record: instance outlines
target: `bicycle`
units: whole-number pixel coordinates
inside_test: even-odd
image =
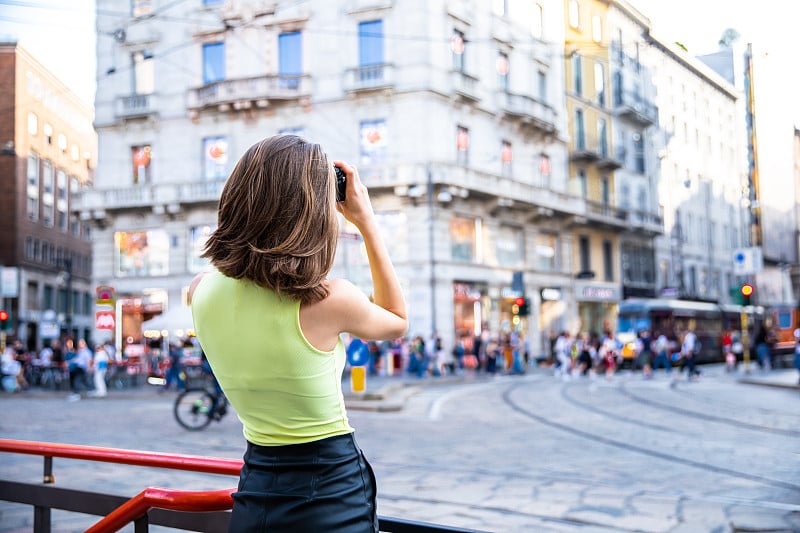
[[[195,431],[204,429],[213,421],[219,422],[226,415],[228,408],[228,401],[223,393],[203,388],[190,388],[178,395],[174,404],[173,413],[176,420],[184,429]]]

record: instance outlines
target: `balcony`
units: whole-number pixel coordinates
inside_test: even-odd
[[[187,107],[191,110],[196,110],[217,106],[221,112],[231,108],[238,109],[246,109],[253,106],[261,108],[267,107],[271,102],[294,100],[309,96],[311,92],[311,79],[309,75],[283,75],[273,74],[264,76],[224,80],[207,84],[201,87],[189,90]]]
[[[344,90],[349,93],[365,91],[369,91],[393,88],[395,84],[394,77],[394,65],[390,64],[377,64],[347,69],[345,73],[344,86]]]
[[[451,71],[452,89],[455,94],[460,97],[473,102],[476,102],[480,100],[478,93],[479,79],[462,71]]]
[[[641,234],[651,237],[663,234],[663,219],[660,214],[634,210],[627,210],[627,220],[630,232]]]
[[[79,212],[82,219],[102,219],[110,211],[147,208],[157,213],[167,212],[173,214],[180,210],[180,205],[199,204],[217,204],[226,179],[216,179],[190,182],[149,184],[108,189],[84,189],[74,197],[73,210]]]
[[[512,120],[517,121],[521,124],[546,135],[552,134],[556,131],[555,122],[555,113],[552,107],[545,103],[543,103],[530,96],[505,92],[499,92],[499,106],[506,117]]]
[[[594,147],[590,147],[584,142],[577,142],[575,148],[570,151],[569,155],[570,161],[580,163],[593,163],[599,160],[601,156],[599,150]]]
[[[595,165],[599,170],[612,171],[621,168],[623,165],[624,157],[624,153],[621,154],[618,150],[616,155],[611,152],[607,147],[601,145],[599,153],[599,159],[596,160]]]
[[[658,111],[655,105],[638,94],[631,91],[617,90],[614,93],[614,111],[617,116],[632,121],[641,126],[645,127],[657,124],[658,120]]]
[[[149,116],[157,114],[157,95],[153,94],[137,94],[127,96],[117,97],[114,106],[115,119],[122,119],[145,118]]]

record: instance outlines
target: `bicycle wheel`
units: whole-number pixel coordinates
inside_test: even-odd
[[[201,430],[210,424],[213,416],[214,397],[207,391],[203,389],[190,389],[183,392],[176,398],[173,411],[175,419],[183,427],[189,430]]]

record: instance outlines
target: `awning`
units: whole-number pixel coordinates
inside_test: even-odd
[[[191,310],[190,306],[180,305],[170,307],[165,313],[155,316],[151,319],[144,322],[144,330],[157,330],[159,331],[168,330],[170,334],[175,334],[176,330],[186,331],[193,330],[193,323]]]

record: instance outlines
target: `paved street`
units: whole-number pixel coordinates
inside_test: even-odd
[[[537,368],[521,377],[406,380],[383,378],[370,382],[371,391],[393,391],[382,400],[351,401],[350,417],[358,439],[378,475],[380,515],[499,532],[589,532],[636,531],[657,532],[800,531],[800,388],[791,388],[797,372],[781,371],[765,377],[780,388],[746,384],[718,367],[707,367],[700,382],[674,381],[662,373],[645,382],[639,374],[619,373],[610,382],[602,378],[562,381]],[[172,420],[172,395],[147,390],[112,391],[110,398],[67,402],[65,394],[34,392],[1,396],[0,434],[4,438],[24,439],[239,458],[244,446],[238,421],[231,415],[202,432],[186,432]],[[150,485],[188,489],[217,489],[236,485],[232,478],[55,459],[57,485],[131,495]],[[0,470],[4,478],[36,482],[41,476],[41,458],[2,454]],[[33,518],[31,509],[0,502],[0,532],[29,531]],[[96,519],[54,511],[54,532],[81,531]],[[763,377],[753,372],[753,382]]]

